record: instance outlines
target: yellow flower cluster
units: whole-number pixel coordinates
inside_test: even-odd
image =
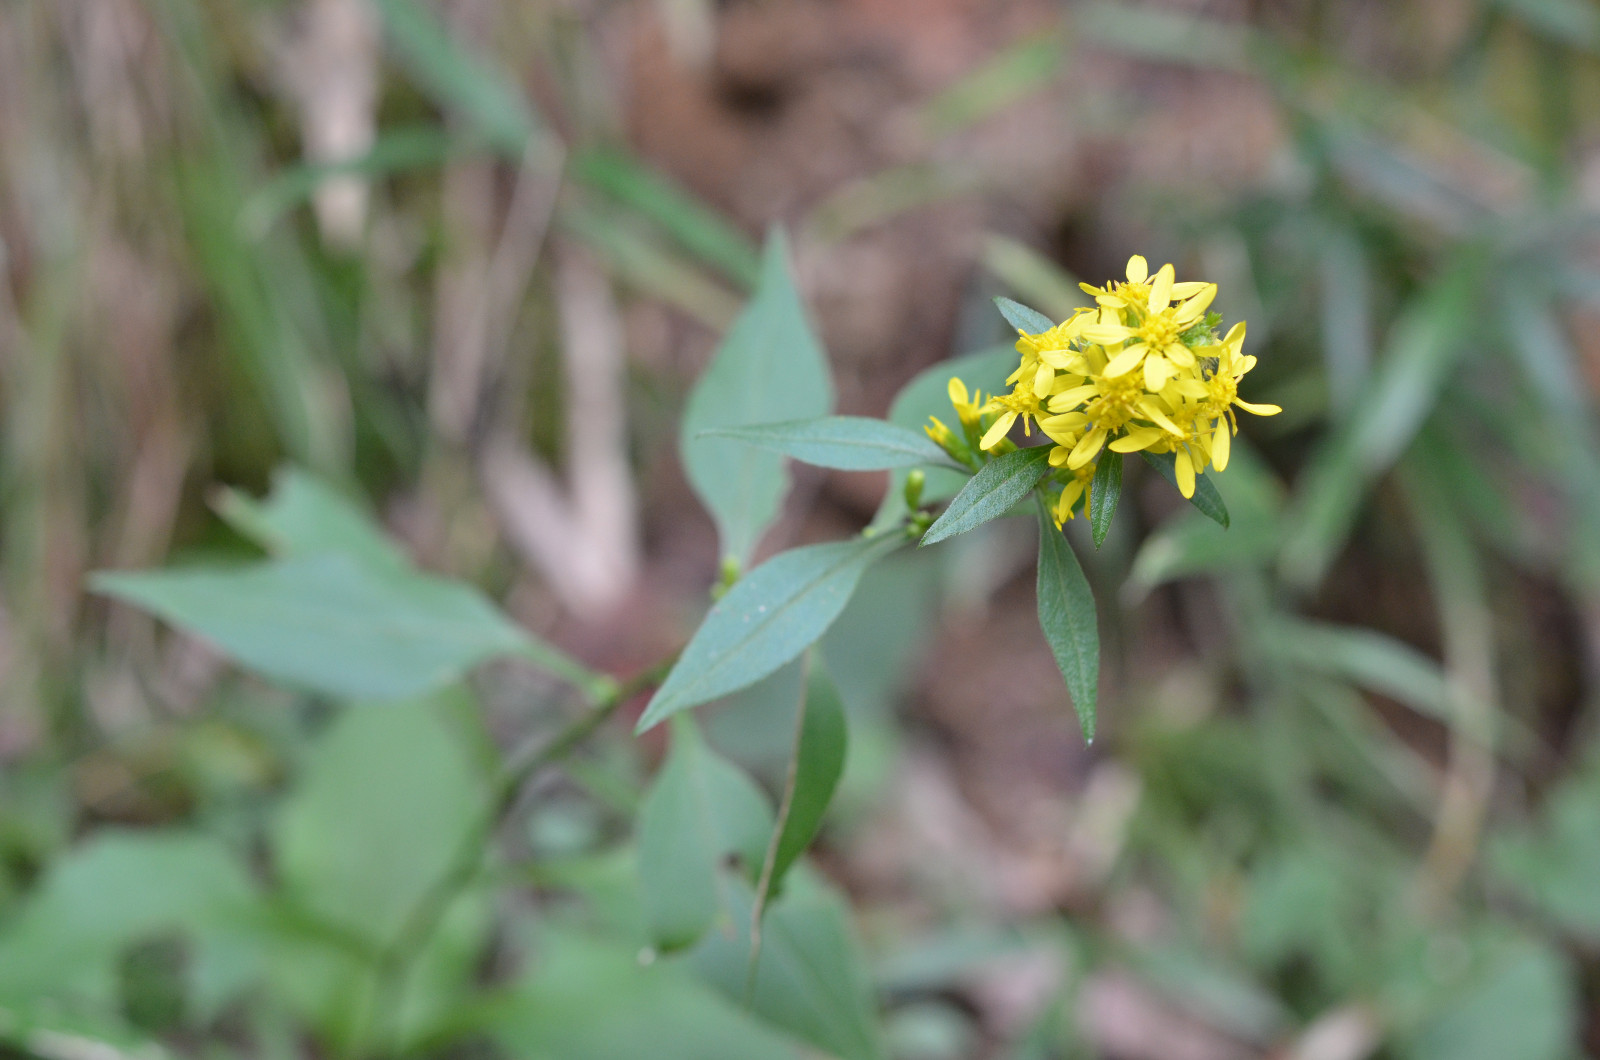
[[[1079,498],[1085,496],[1101,451],[1172,453],[1178,486],[1185,497],[1193,497],[1196,477],[1210,466],[1222,471],[1228,463],[1231,435],[1237,431],[1234,406],[1262,415],[1278,414],[1279,407],[1240,401],[1238,384],[1257,359],[1242,353],[1246,325],[1238,323],[1220,340],[1216,334],[1219,318],[1207,311],[1218,290],[1214,283],[1176,281],[1172,264],[1165,265],[1151,277],[1146,260],[1137,254],[1127,262],[1126,281],[1109,283],[1103,288],[1081,285],[1097,302],[1043,333],[1018,332],[1019,367],[1006,379],[1012,392],[983,401],[981,394],[969,399],[961,380],[951,379],[950,394],[968,440],[984,453],[1009,449],[1008,433],[1019,419],[1028,435],[1036,425],[1055,444],[1048,459],[1063,490],[1054,508],[1057,524],[1072,517]],[[973,452],[936,418],[927,433],[959,459],[974,460]]]

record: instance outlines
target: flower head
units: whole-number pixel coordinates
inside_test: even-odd
[[[1049,460],[1062,491],[1053,511],[1058,522],[1071,518],[1103,451],[1174,453],[1178,484],[1185,497],[1193,495],[1196,477],[1209,467],[1226,468],[1238,408],[1260,415],[1277,414],[1279,407],[1242,401],[1238,387],[1257,359],[1242,352],[1245,327],[1239,322],[1220,340],[1216,337],[1221,318],[1209,311],[1218,289],[1214,283],[1177,280],[1172,264],[1164,265],[1152,275],[1145,259],[1135,254],[1126,265],[1126,279],[1097,287],[1082,285],[1097,303],[1044,332],[1019,335],[1019,365],[1007,380],[1013,390],[982,403],[976,421],[985,425],[976,447],[987,452],[999,448],[1018,419],[1028,434],[1035,423],[1054,444]],[[958,401],[954,383],[950,393],[959,413],[967,403],[964,386]],[[971,412],[961,412],[964,427]]]

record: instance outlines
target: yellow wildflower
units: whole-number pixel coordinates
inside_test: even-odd
[[[1052,513],[1055,524],[1059,529],[1066,521],[1075,518],[1074,508],[1080,497],[1084,499],[1084,513],[1087,518],[1090,514],[1090,487],[1096,468],[1096,464],[1087,464],[1075,470],[1072,479],[1065,483]]]

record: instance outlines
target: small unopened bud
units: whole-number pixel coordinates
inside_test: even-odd
[[[741,564],[736,556],[728,555],[723,560],[721,564],[718,583],[711,590],[712,600],[718,600],[732,587],[741,575]]]
[[[913,511],[919,509],[926,480],[925,472],[919,468],[911,470],[908,474],[904,485],[903,496],[907,508]]]

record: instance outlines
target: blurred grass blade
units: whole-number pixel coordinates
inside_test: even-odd
[[[813,328],[791,271],[788,243],[781,230],[773,230],[766,249],[760,286],[726,335],[691,392],[681,422],[679,448],[690,483],[716,522],[721,554],[746,563],[759,537],[773,520],[790,482],[782,456],[728,439],[703,437],[706,431],[822,416],[830,412],[835,395],[827,356]]]
[[[1251,68],[1251,54],[1262,46],[1249,30],[1236,25],[1166,9],[1152,3],[1118,4],[1099,2],[1076,8],[1074,25],[1086,43],[1140,58],[1211,70],[1246,72]]]
[[[903,213],[969,193],[980,187],[981,175],[973,165],[948,161],[928,161],[918,160],[889,167],[852,182],[820,203],[806,219],[802,233],[808,244],[835,244],[866,228],[886,222]]]
[[[428,8],[416,0],[375,0],[390,41],[419,86],[437,102],[469,119],[495,148],[513,159],[521,159],[534,138],[547,136],[519,89],[508,79],[462,48]],[[553,139],[544,145],[548,149],[556,149]]]
[[[1434,405],[1471,332],[1483,269],[1482,255],[1469,249],[1459,254],[1453,264],[1409,304],[1391,333],[1385,358],[1371,377],[1348,422],[1326,445],[1306,472],[1279,563],[1284,577],[1294,585],[1308,587],[1318,582],[1349,533],[1370,480],[1389,468],[1410,443]]]
[[[773,823],[765,796],[749,777],[708,747],[690,715],[680,714],[673,720],[671,749],[641,807],[638,823],[639,865],[644,910],[653,943],[665,951],[694,945],[718,919],[730,917],[717,876],[730,854],[742,858],[746,872],[754,873],[761,864]]]
[[[691,253],[745,289],[754,289],[760,279],[760,254],[754,244],[710,207],[623,151],[611,148],[594,148],[576,155],[569,166],[572,178],[648,218]]]
[[[1053,29],[1025,37],[1009,46],[930,100],[921,110],[918,119],[925,134],[932,139],[939,139],[974,125],[1046,87],[1059,76],[1067,60],[1061,34]]]
[[[1226,506],[1209,475],[1203,473],[1196,476],[1194,495],[1188,499],[1190,504],[1224,528],[1230,526],[1230,516]],[[1146,450],[1140,450],[1141,455],[1147,464],[1156,469],[1167,482],[1177,490],[1178,486],[1175,468],[1175,455],[1171,453],[1153,454]]]
[[[645,295],[663,300],[715,332],[725,331],[740,311],[738,299],[691,262],[662,246],[654,237],[613,210],[605,210],[576,198],[563,202],[557,221],[566,232],[594,250],[618,278]]]
[[[1263,646],[1276,655],[1316,673],[1335,676],[1394,699],[1427,716],[1448,723],[1452,713],[1449,688],[1439,663],[1407,644],[1374,630],[1307,621],[1279,614],[1261,626]]]
[[[1370,370],[1372,355],[1372,317],[1369,267],[1359,238],[1350,228],[1335,226],[1326,233],[1321,246],[1320,263],[1323,356],[1327,374],[1331,404],[1337,417],[1343,419],[1350,414]]]
[[[699,437],[729,438],[781,453],[813,466],[852,471],[884,470],[927,465],[952,465],[949,456],[925,435],[877,419],[849,416],[830,416],[813,419],[745,427],[713,429],[701,432]]]
[[[1048,458],[1051,446],[1046,445],[1016,450],[992,459],[972,478],[922,537],[920,545],[927,546],[971,530],[991,520],[1005,515],[1032,490],[1049,471]]]
[[[1102,545],[1109,530],[1118,505],[1121,490],[1123,455],[1119,453],[1106,450],[1101,455],[1090,485],[1089,498],[1091,533],[1096,549]]]
[[[844,608],[866,568],[905,542],[902,534],[887,533],[880,536],[806,546],[773,557],[740,579],[712,608],[640,718],[635,731],[642,732],[681,710],[716,699],[761,680],[798,656],[824,633]]]
[[[1038,500],[1040,538],[1036,588],[1039,623],[1064,678],[1086,741],[1092,742],[1096,728],[1096,708],[1099,662],[1099,641],[1096,609],[1092,593],[1075,555],[1061,530],[1056,527],[1042,496]]]
[[[1040,334],[1049,331],[1055,326],[1055,322],[1040,312],[1006,297],[995,297],[994,303],[1006,320],[1019,331],[1029,334]]]
[[[1078,286],[1078,280],[1057,264],[1027,245],[1005,236],[991,233],[985,237],[981,261],[985,269],[1008,288],[1035,304],[1042,306],[1058,319],[1066,319],[1077,309],[1091,305],[1093,300]]]
[[[259,238],[286,212],[306,202],[328,178],[348,175],[375,178],[435,167],[474,149],[474,145],[452,137],[442,128],[431,124],[387,130],[380,135],[365,154],[346,160],[328,163],[302,163],[287,167],[246,199],[241,212],[241,223],[248,234]]]
[[[1584,0],[1491,0],[1491,6],[1509,14],[1530,29],[1553,42],[1593,52],[1600,52],[1600,11]]]

